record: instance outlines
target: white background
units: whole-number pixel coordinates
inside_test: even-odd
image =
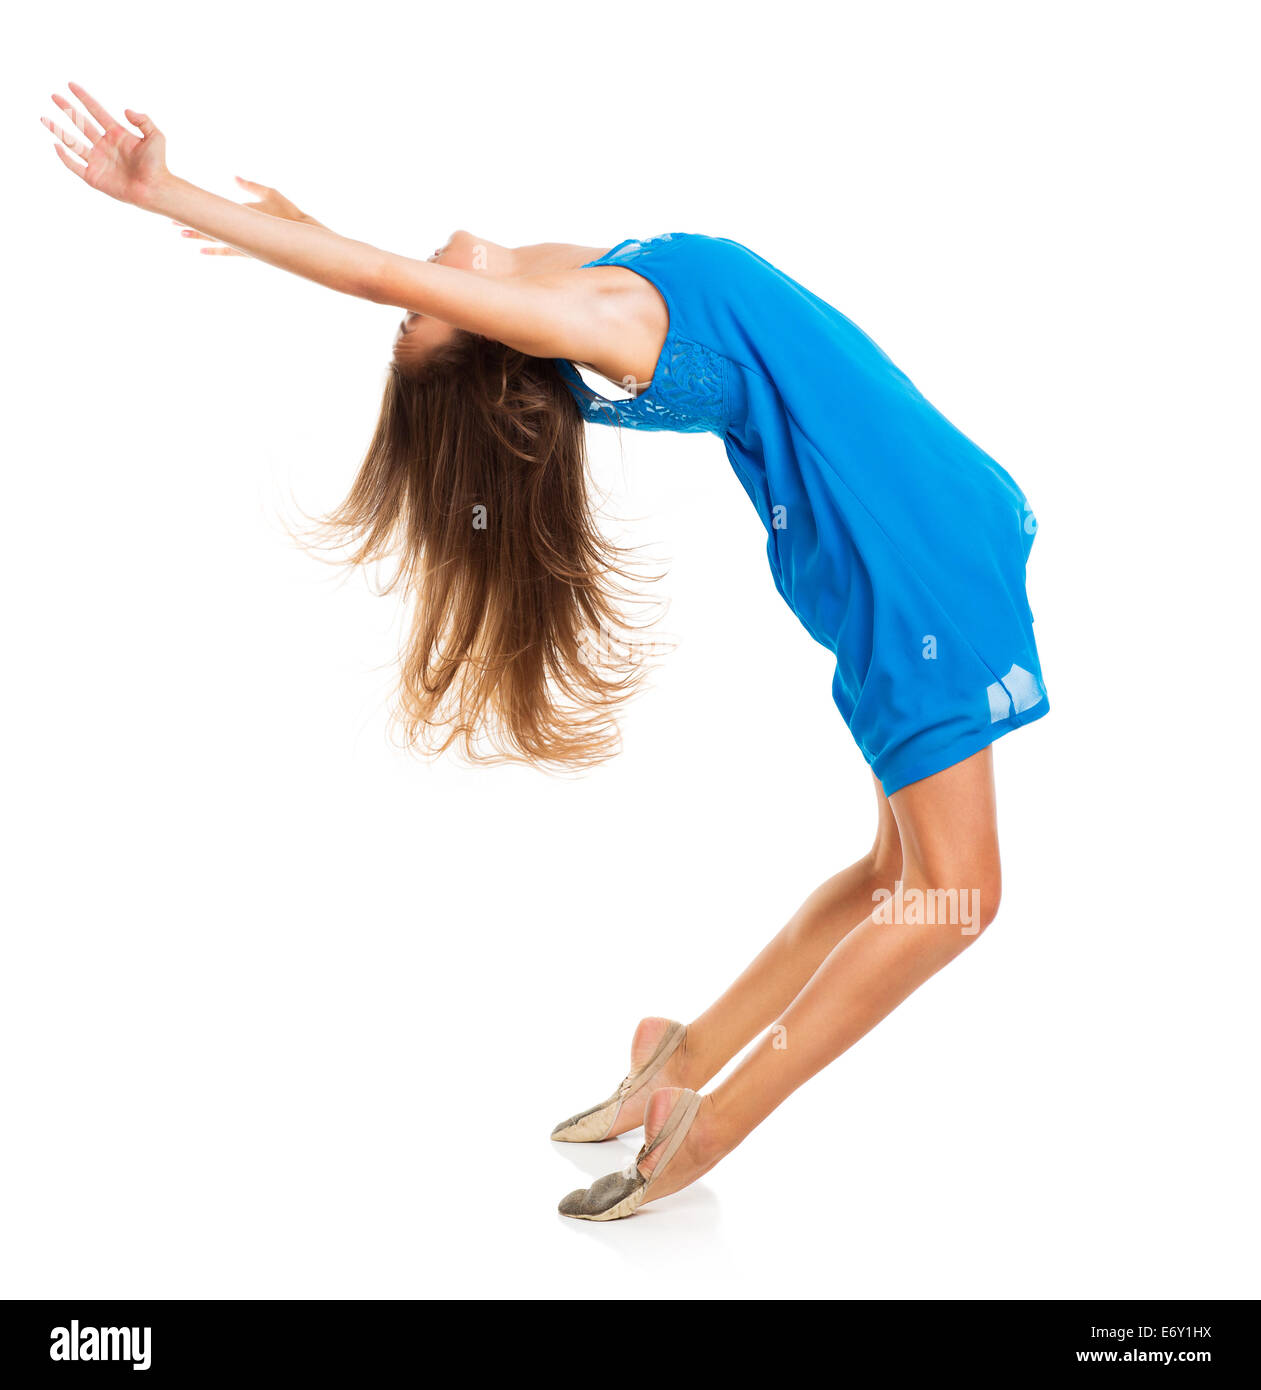
[[[9,168],[4,231],[4,917],[0,1001],[0,1293],[12,1296],[1256,1296],[1255,511],[1257,359],[1255,49],[1242,4],[699,5],[131,4],[116,12],[73,2],[9,14],[1,100]],[[398,610],[293,547],[285,520],[339,501],[368,440],[397,312],[342,298],[252,262],[202,258],[165,222],[97,196],[61,169],[37,120],[69,78],[158,121],[176,173],[231,195],[233,173],[271,183],[344,233],[424,257],[457,225],[510,245],[552,238],[599,245],[667,230],[711,231],[749,244],[857,320],[942,410],[1016,476],[1039,515],[1029,586],[1053,716],[996,746],[1005,869],[1004,910],[986,939],[784,1107],[699,1186],[611,1227],[556,1216],[564,1192],[627,1161],[639,1137],[591,1148],[551,1145],[550,1126],[615,1086],[640,1015],[695,1016],[821,880],[866,849],[875,822],[867,772],[830,700],[830,663],[774,593],[756,518],[713,438],[594,435],[594,465],[622,534],[669,561],[667,631],[679,645],[626,723],[624,756],[583,780],[412,761],[385,734]]]

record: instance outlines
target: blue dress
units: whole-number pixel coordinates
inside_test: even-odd
[[[651,385],[632,400],[610,400],[589,389],[570,362],[557,363],[587,420],[630,428],[716,433],[768,533],[767,554],[777,589],[811,635],[837,657],[832,697],[886,794],[953,765],[1049,711],[1025,589],[1025,566],[1037,527],[1030,506],[1011,476],[937,411],[871,339],[846,317],[744,246],[727,239],[677,233],[623,242],[588,265],[624,266],[652,282],[664,299],[671,320]]]

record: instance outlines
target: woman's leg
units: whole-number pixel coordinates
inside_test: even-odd
[[[743,1048],[770,1026],[804,986],[838,942],[871,913],[877,892],[891,892],[901,875],[902,855],[897,825],[887,798],[877,780],[878,824],[871,853],[822,884],[722,996],[688,1026],[683,1043],[658,1077],[655,1088],[684,1086],[699,1091]],[[633,1041],[631,1063],[633,1070],[652,1056],[669,1021],[650,1017],[640,1022]],[[626,1101],[611,1135],[621,1134],[642,1124],[647,1095],[637,1095]]]
[[[875,781],[879,820],[872,852],[818,887],[806,900],[796,914],[717,1001],[688,1026],[686,1044],[689,1080],[685,1083],[697,1090],[713,1078],[738,1052],[777,1020],[837,944],[871,913],[878,892],[891,892],[902,873],[902,851],[896,819],[879,783]]]
[[[903,853],[902,884],[889,913],[870,915],[840,939],[776,1021],[779,1026],[755,1045],[728,1079],[706,1096],[688,1138],[649,1193],[648,1201],[670,1194],[698,1178],[741,1141],[795,1089],[856,1042],[926,980],[956,956],[994,919],[1001,889],[991,752],[988,748],[953,767],[900,790],[891,799]],[[657,1090],[649,1102],[645,1119],[646,1135],[651,1139],[671,1109],[677,1092]],[[942,923],[953,901],[955,921]]]

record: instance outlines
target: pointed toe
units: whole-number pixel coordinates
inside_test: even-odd
[[[556,1141],[567,1142],[597,1142],[607,1138],[621,1108],[621,1100],[615,1097],[610,1100],[570,1117],[559,1124],[551,1131],[551,1138]]]
[[[589,1188],[576,1190],[567,1195],[558,1205],[559,1214],[578,1219],[601,1221],[611,1220],[630,1215],[639,1204],[646,1186],[646,1181],[633,1164],[627,1170],[607,1175],[596,1180]]]
[[[584,1200],[587,1194],[587,1189],[577,1189],[566,1195],[558,1205],[558,1211],[562,1216],[577,1217],[581,1215]]]
[[[599,1142],[609,1137],[615,1127],[625,1101],[651,1083],[683,1041],[686,1030],[684,1025],[670,1021],[657,1047],[644,1064],[627,1075],[613,1094],[593,1107],[569,1117],[554,1127],[550,1136],[553,1141],[582,1143]]]
[[[572,1191],[558,1205],[559,1214],[572,1218],[599,1221],[616,1220],[633,1215],[646,1198],[649,1188],[665,1169],[687,1136],[701,1102],[701,1096],[688,1089],[682,1090],[656,1136],[641,1148],[635,1160],[622,1171],[599,1178],[589,1188]],[[651,1174],[646,1175],[640,1171],[639,1164],[656,1152],[660,1155]]]

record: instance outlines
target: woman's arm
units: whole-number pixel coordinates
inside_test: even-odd
[[[229,247],[343,293],[375,300],[384,253],[366,243],[341,236],[316,224],[277,218],[218,196],[166,171],[132,198],[124,199],[143,209],[166,216]]]
[[[243,205],[271,216],[321,226],[325,225],[301,210],[290,200],[275,189],[235,176],[235,180],[242,188],[255,195],[255,201]],[[201,248],[201,255],[242,256],[243,252],[218,242],[203,232],[177,224],[185,237],[212,243]]]
[[[55,97],[56,105],[74,121],[79,137],[45,121],[61,143],[55,147],[63,163],[91,186],[119,200],[171,218],[241,252],[343,293],[431,315],[455,326],[496,339],[531,355],[569,357],[626,375],[652,359],[652,311],[638,291],[639,277],[609,279],[604,273],[560,270],[510,279],[493,278],[395,254],[337,234],[321,226],[272,217],[213,194],[169,173],[165,162],[165,138],[146,115],[129,110],[124,114],[140,135],[124,127],[84,90],[72,84],[71,90],[100,127],[83,117],[71,103]]]
[[[562,356],[584,360],[606,357],[610,338],[616,331],[616,296],[574,269],[502,279],[399,255],[337,234],[317,225],[271,218],[168,174],[148,191],[142,206],[174,219],[248,255],[344,293],[379,303],[423,313],[537,356]]]

